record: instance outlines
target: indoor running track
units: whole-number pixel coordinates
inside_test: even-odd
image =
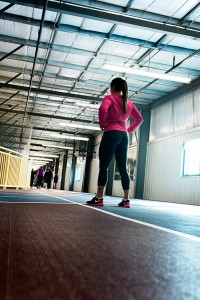
[[[172,204],[153,201],[132,200],[130,209],[117,208],[117,204],[121,198],[111,197],[105,197],[105,206],[100,208],[89,207],[83,204],[92,196],[88,194],[54,190],[34,189],[30,191],[18,191],[12,190],[0,191],[0,300],[8,300],[68,300],[90,299],[135,300],[181,300],[200,299],[200,207]]]

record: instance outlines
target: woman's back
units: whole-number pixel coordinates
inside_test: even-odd
[[[124,113],[124,102],[123,98],[120,94],[116,93],[112,93],[112,94],[105,97],[99,109],[99,118],[100,128],[104,128],[104,132],[112,130],[126,131],[130,132],[134,130],[142,123],[142,119],[141,115],[138,111],[134,104],[129,100],[127,102],[127,111],[128,112]],[[134,121],[134,125],[129,127],[127,130],[126,126],[126,122],[130,116],[132,117]]]

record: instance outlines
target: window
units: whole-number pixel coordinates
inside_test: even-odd
[[[200,138],[198,139],[196,139],[185,142],[183,147],[184,152],[183,153],[183,170],[182,175],[185,176],[200,176]]]
[[[76,167],[75,176],[75,181],[80,181],[81,179],[81,174],[82,168],[81,170],[81,165],[77,165]]]

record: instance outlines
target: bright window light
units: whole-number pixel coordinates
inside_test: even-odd
[[[51,137],[54,137],[64,139],[80,140],[87,141],[90,139],[88,138],[81,137],[75,136],[70,136],[58,134],[52,134]]]
[[[183,77],[169,75],[167,74],[153,72],[141,70],[142,69],[136,69],[128,67],[123,67],[107,64],[106,64],[101,68],[108,70],[125,73],[135,74],[136,75],[149,77],[153,78],[166,80],[178,82],[190,84],[191,80],[192,79]]]
[[[93,130],[100,130],[99,126],[93,126],[78,124],[72,123],[68,123],[62,122],[58,124],[65,127],[76,128],[84,129]]]
[[[72,150],[73,148],[74,147],[69,147],[61,146],[51,145],[43,144],[44,147],[54,148],[65,149]]]
[[[195,140],[188,141],[184,143],[183,152],[183,158],[182,175],[185,176],[200,176],[200,139],[193,139]]]

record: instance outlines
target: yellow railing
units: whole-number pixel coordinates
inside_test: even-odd
[[[7,188],[11,187],[20,188],[28,188],[30,185],[30,167],[28,159],[26,156],[19,153],[0,146],[0,187]]]

